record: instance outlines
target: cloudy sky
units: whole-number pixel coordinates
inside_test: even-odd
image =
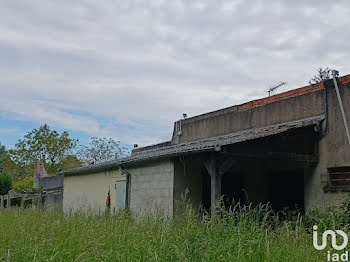
[[[158,1],[130,1],[126,0],[100,1],[89,0],[61,1],[34,0],[28,1],[0,1],[0,141],[10,147],[28,131],[45,123],[58,130],[67,130],[75,137],[85,141],[92,136],[112,137],[126,144],[150,144],[170,139],[174,122],[185,112],[190,116],[266,96],[268,88],[281,80],[289,84],[279,90],[283,91],[306,85],[319,66],[329,66],[339,70],[342,75],[350,73],[350,4],[349,0],[337,1],[190,1],[186,0]]]

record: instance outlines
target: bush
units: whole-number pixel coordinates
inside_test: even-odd
[[[18,192],[30,190],[34,188],[34,178],[32,177],[26,177],[14,183],[13,188],[16,192]]]
[[[12,189],[12,179],[10,175],[5,172],[1,172],[3,173],[0,173],[0,195],[4,195],[8,193],[8,191]]]

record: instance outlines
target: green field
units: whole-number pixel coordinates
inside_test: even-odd
[[[265,207],[253,208],[238,208],[229,212],[223,211],[213,218],[205,214],[200,215],[187,207],[183,213],[173,220],[169,220],[160,218],[134,219],[127,212],[117,215],[109,215],[95,216],[83,213],[66,216],[61,212],[36,209],[27,209],[11,208],[0,211],[0,261],[299,261],[326,261],[325,253],[314,249],[312,243],[311,227],[316,221],[322,228],[338,222],[334,214],[319,214],[310,218],[301,217],[296,214],[275,214]]]

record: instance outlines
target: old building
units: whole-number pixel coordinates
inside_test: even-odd
[[[44,161],[38,161],[34,169],[34,187],[40,188],[42,192],[50,192],[50,194],[46,194],[42,195],[43,200],[44,204],[44,207],[49,208],[56,208],[60,209],[63,205],[63,181],[64,177],[61,175],[53,176],[49,176],[46,170],[44,165]]]
[[[89,208],[97,212],[105,211],[108,191],[111,196],[111,210],[116,210],[127,206],[136,214],[164,212],[171,217],[174,212],[174,204],[188,188],[188,197],[195,208],[201,204],[209,210],[221,196],[227,206],[238,200],[244,203],[270,202],[273,208],[278,209],[288,207],[309,210],[316,206],[324,206],[339,203],[350,189],[350,147],[334,83],[332,79],[322,83],[308,86],[227,108],[185,119],[175,122],[172,140],[165,143],[134,149],[130,157],[61,172],[64,177],[64,187],[63,206],[66,211]],[[350,74],[337,79],[346,117],[350,122]]]

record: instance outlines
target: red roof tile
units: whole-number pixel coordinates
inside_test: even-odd
[[[250,101],[239,105],[237,107],[238,110],[245,110],[251,108],[260,106],[285,99],[294,97],[302,95],[323,89],[324,87],[323,83],[317,83],[319,84],[310,85],[295,89],[278,94],[263,98],[255,100]],[[345,83],[349,83],[350,81],[350,74],[349,74],[339,78],[339,81],[344,84]]]

